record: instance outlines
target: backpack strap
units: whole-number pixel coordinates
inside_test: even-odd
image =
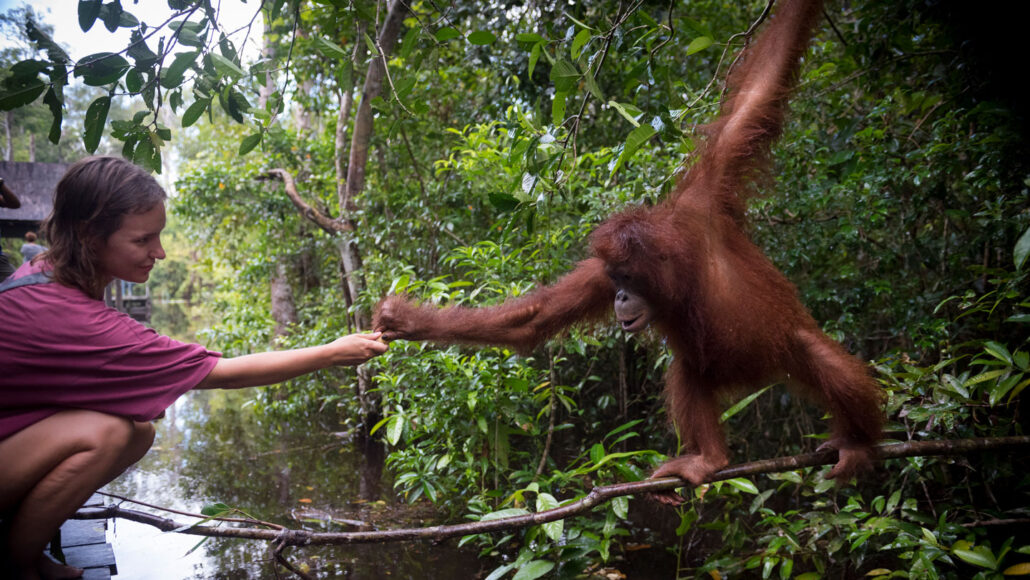
[[[16,288],[24,286],[50,283],[53,281],[48,272],[37,272],[37,273],[15,279],[8,279],[0,284],[0,293]]]

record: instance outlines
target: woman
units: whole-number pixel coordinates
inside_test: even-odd
[[[153,443],[154,429],[150,422],[183,393],[195,388],[237,388],[272,384],[330,366],[357,365],[387,350],[378,333],[349,335],[322,346],[225,358],[198,345],[181,343],[158,334],[102,303],[104,287],[114,279],[145,283],[156,261],[166,257],[159,236],[165,225],[165,192],[150,175],[123,159],[94,156],[72,165],[57,186],[53,210],[42,227],[51,247],[35,265],[26,261],[0,289],[0,461],[0,539],[0,569],[14,570],[14,578],[75,578],[82,570],[58,564],[43,555],[44,547],[62,523],[94,492],[141,458]]]
[[[37,236],[35,232],[30,231],[25,233],[24,237],[25,241],[22,245],[19,250],[22,255],[23,261],[30,261],[36,256],[46,251],[46,248],[36,242]]]

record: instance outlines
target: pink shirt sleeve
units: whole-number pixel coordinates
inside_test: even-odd
[[[122,416],[141,421],[154,419],[180,396],[198,385],[213,369],[220,355],[196,344],[183,343],[162,335],[77,290],[52,283],[12,289],[0,295],[0,383],[0,439],[62,409],[86,409]]]

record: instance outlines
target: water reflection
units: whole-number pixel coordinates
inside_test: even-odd
[[[430,512],[420,514],[407,507],[385,502],[356,503],[360,460],[347,441],[337,438],[313,416],[289,425],[264,424],[247,404],[250,392],[224,391],[194,391],[181,398],[157,424],[156,444],[138,465],[103,490],[150,504],[197,513],[206,505],[219,502],[244,510],[257,519],[317,531],[350,531],[361,525],[384,529],[436,524]],[[202,537],[160,532],[149,526],[118,519],[111,528],[120,579],[275,578],[264,541],[210,538],[197,547]],[[309,547],[286,550],[291,563],[305,567],[318,578],[463,578],[475,576],[484,565],[472,554],[456,550],[449,545],[433,546],[423,543]],[[189,332],[191,326],[183,308],[177,314],[155,304],[153,325],[163,331],[174,325]],[[125,503],[126,508],[148,511],[186,523],[194,520]],[[181,331],[177,338],[190,340]]]

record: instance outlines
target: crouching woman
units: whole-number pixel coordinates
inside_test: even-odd
[[[52,246],[36,263],[25,262],[0,288],[0,570],[14,578],[76,578],[83,570],[59,564],[43,554],[47,542],[89,496],[141,458],[153,443],[154,429],[150,421],[190,389],[237,388],[273,384],[323,368],[359,364],[387,350],[376,334],[353,334],[319,346],[225,358],[196,344],[183,343],[159,334],[103,303],[103,290],[114,278],[143,284],[148,280],[151,269],[166,256],[159,237],[165,225],[165,192],[151,176],[124,159],[94,156],[72,164],[57,186],[53,210],[42,227]]]

